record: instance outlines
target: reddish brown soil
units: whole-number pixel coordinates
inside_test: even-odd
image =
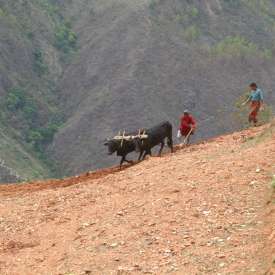
[[[0,273],[9,275],[56,274],[97,274],[102,275],[121,274],[274,274],[275,238],[275,197],[271,186],[272,176],[275,172],[275,133],[270,126],[266,126],[218,138],[207,142],[191,146],[159,158],[154,157],[121,171],[117,168],[111,168],[63,180],[54,180],[17,185],[5,185],[0,187]]]

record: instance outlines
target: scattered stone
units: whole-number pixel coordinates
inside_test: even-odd
[[[202,214],[207,216],[212,212],[210,210],[209,211],[205,211],[201,212],[204,213]]]
[[[256,181],[252,181],[248,184],[251,186],[254,186],[257,182]]]
[[[114,243],[110,244],[110,247],[114,248],[118,246],[118,243]]]
[[[199,214],[198,213],[194,213],[193,216],[194,217],[199,218]]]

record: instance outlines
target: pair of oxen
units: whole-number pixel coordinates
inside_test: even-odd
[[[120,134],[111,139],[106,140],[104,145],[108,147],[108,154],[111,155],[116,152],[117,156],[121,156],[120,167],[122,166],[123,162],[132,163],[132,161],[127,160],[126,157],[128,154],[135,151],[139,153],[138,160],[144,159],[148,154],[152,156],[152,148],[160,144],[159,156],[161,155],[163,148],[165,144],[165,140],[167,139],[167,144],[173,153],[172,127],[172,124],[167,121],[159,124],[149,129],[145,129],[139,130],[133,133],[126,134],[125,131],[122,135]]]

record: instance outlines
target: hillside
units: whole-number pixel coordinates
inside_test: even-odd
[[[120,129],[135,130],[142,127],[150,127],[164,120],[170,120],[177,129],[179,117],[185,108],[191,109],[198,120],[199,126],[197,136],[198,140],[239,129],[239,122],[234,118],[235,102],[246,89],[246,85],[255,79],[264,89],[267,102],[274,106],[275,100],[273,89],[273,76],[275,72],[274,50],[275,1],[244,1],[222,1],[218,0],[192,1],[173,0],[169,1],[121,1],[91,1],[82,8],[86,12],[74,22],[75,31],[78,35],[79,47],[78,54],[66,70],[60,82],[67,121],[56,135],[48,150],[66,174],[71,175],[94,168],[109,166],[115,162],[115,157],[108,157],[103,146],[103,139],[114,136]],[[75,7],[71,7],[69,11],[74,12]]]
[[[116,167],[67,179],[16,185],[0,185],[0,231],[1,249],[0,273],[9,275],[42,274],[78,275],[83,274],[203,274],[274,274],[275,242],[275,190],[271,188],[272,176],[275,172],[275,124],[259,128],[255,128],[231,135],[223,136],[182,149],[178,148],[174,154],[167,154],[162,157],[152,157],[145,161],[119,171]]]
[[[68,1],[36,0],[8,1],[0,0],[0,92],[1,100],[0,123],[0,158],[9,169],[0,170],[0,182],[13,181],[13,175],[19,175],[18,181],[72,175],[96,168],[108,167],[116,162],[115,157],[107,157],[103,143],[105,137],[111,137],[121,129],[129,130],[152,126],[163,120],[170,120],[176,129],[182,110],[188,107],[198,119],[199,125],[196,138],[199,140],[240,129],[240,123],[234,116],[235,102],[245,91],[248,83],[255,80],[264,89],[266,102],[274,107],[273,78],[275,71],[274,53],[275,7],[274,0],[257,1],[253,0],[230,1],[220,0],[189,1],[185,0],[132,0],[102,0]]]

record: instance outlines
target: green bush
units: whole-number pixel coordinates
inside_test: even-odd
[[[34,67],[34,71],[38,74],[37,75],[41,77],[43,75],[47,72],[48,72],[48,66],[44,63],[44,59],[42,51],[40,49],[36,49],[33,54],[34,58],[34,64],[33,62]]]
[[[256,54],[258,49],[256,45],[251,42],[247,41],[245,38],[238,36],[234,36],[236,37],[227,37],[223,40],[218,43],[212,50],[214,54],[219,55],[239,56],[247,54]]]
[[[199,10],[195,7],[190,7],[188,8],[183,10],[177,11],[175,16],[174,19],[177,22],[181,24],[187,24],[192,22],[192,19],[196,19],[199,15]]]
[[[157,0],[151,0],[149,3],[149,9],[152,11],[154,11],[159,3],[159,1]]]
[[[40,129],[40,133],[42,137],[42,145],[49,144],[51,142],[52,142],[54,135],[57,131],[59,127],[59,125],[50,123],[47,127]]]
[[[53,124],[49,124],[48,126],[38,129],[34,129],[30,131],[28,137],[27,136],[27,141],[39,152],[43,152],[44,148],[51,142],[52,142],[54,135],[57,131],[59,127],[58,125]]]
[[[193,26],[189,26],[184,32],[184,37],[187,41],[191,42],[198,39],[201,33],[199,29],[197,28],[199,27]]]
[[[29,131],[29,132],[27,136],[27,142],[31,144],[36,150],[40,152],[42,150],[41,145],[43,138],[41,134],[38,130],[33,130]]]
[[[15,111],[19,109],[24,107],[26,101],[25,94],[24,90],[20,88],[16,87],[17,88],[12,88],[8,93],[4,101],[5,107],[10,111]]]
[[[275,176],[274,174],[271,182],[271,186],[275,192]]]
[[[68,53],[69,53],[76,48],[77,37],[75,33],[73,32],[69,23],[65,23],[67,24],[63,24],[56,29],[55,36],[55,46],[60,50],[67,54]]]
[[[51,142],[56,132],[62,123],[62,121],[56,113],[49,114],[50,119],[46,123],[41,118],[38,106],[38,104],[34,98],[28,95],[24,89],[17,87],[11,89],[8,93],[4,102],[4,108],[6,108],[8,115],[7,119],[9,119],[9,113],[13,113],[17,117],[17,121],[21,122],[20,124],[25,125],[23,130],[26,142],[31,144],[35,150],[41,153],[45,147],[47,145]]]
[[[34,123],[38,118],[38,108],[33,98],[27,95],[26,91],[23,89],[19,87],[15,87],[10,90],[6,96],[6,98],[4,101],[4,107],[10,112],[16,112],[21,111],[23,117],[27,120],[30,125]]]
[[[55,16],[58,12],[59,11],[58,7],[53,1],[45,0],[36,0],[37,2],[40,6],[44,10],[51,16]]]
[[[188,14],[190,14],[190,17],[195,18],[197,18],[199,14],[199,10],[195,7],[190,7],[189,11],[188,9]]]
[[[25,105],[23,106],[22,111],[24,117],[28,122],[28,124],[32,127],[33,127],[37,124],[38,124],[37,122],[39,118],[39,114],[37,105],[32,98],[27,98],[26,101]]]
[[[267,49],[265,49],[261,50],[257,45],[240,36],[228,36],[223,40],[219,42],[211,49],[211,53],[216,56],[226,56],[231,57],[236,56],[234,57],[249,56],[256,56],[266,58],[271,58],[272,56],[272,51]]]

